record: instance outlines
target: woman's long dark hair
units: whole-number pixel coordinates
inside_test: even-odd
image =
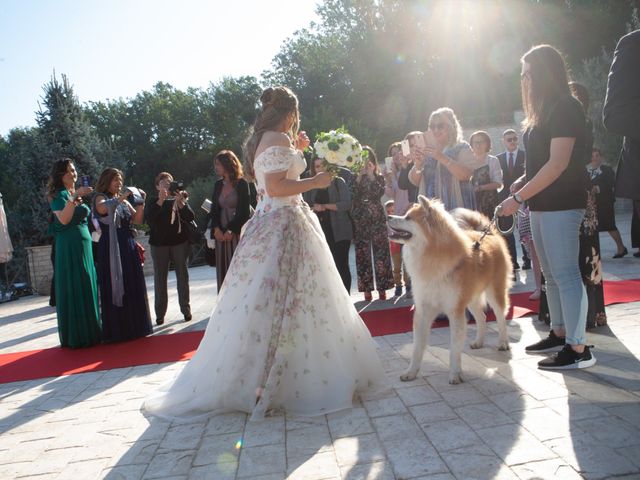
[[[58,160],[54,163],[48,180],[46,189],[47,191],[47,197],[50,201],[56,194],[59,191],[66,188],[62,179],[67,172],[70,164],[73,164],[73,160],[65,157]]]
[[[238,158],[233,151],[229,150],[222,150],[215,156],[214,161],[216,160],[220,163],[227,174],[229,174],[229,178],[231,182],[235,187],[239,179],[243,177],[243,171],[242,166]]]
[[[101,174],[96,185],[95,189],[96,193],[100,193],[104,194],[108,197],[112,196],[111,192],[109,191],[110,185],[114,178],[119,175],[124,183],[124,175],[122,171],[116,168],[108,167]]]
[[[288,133],[292,140],[296,138],[299,126],[298,100],[296,96],[289,88],[283,86],[273,87],[268,87],[262,94],[260,98],[261,108],[244,147],[244,155],[245,171],[250,179],[255,178],[254,166],[255,153],[265,131],[274,130],[279,127],[287,116],[293,114],[294,116],[294,121],[290,131]]]
[[[546,116],[548,109],[552,107],[559,96],[570,93],[568,82],[568,71],[564,60],[560,52],[555,48],[549,45],[540,45],[533,48],[523,55],[520,62],[530,64],[530,78],[528,82],[523,80],[521,85],[523,107],[526,117],[522,124],[524,128],[535,126],[547,120]]]

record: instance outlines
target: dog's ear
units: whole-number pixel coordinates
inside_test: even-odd
[[[419,195],[418,198],[419,203],[421,206],[425,211],[429,211],[430,207],[430,203],[428,198],[422,195]]]

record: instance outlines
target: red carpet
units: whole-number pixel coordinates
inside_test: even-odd
[[[199,345],[203,331],[152,336],[124,343],[100,345],[86,349],[75,350],[59,348],[54,348],[6,354],[0,354],[0,383],[4,383],[67,375],[147,364],[163,363],[187,360],[191,357]],[[389,309],[361,312],[362,317],[373,336],[377,336],[412,331],[412,309],[407,307]],[[605,301],[607,305],[640,301],[640,279],[623,281],[605,282]],[[507,318],[518,318],[536,312],[538,304],[528,300],[530,293],[511,294],[511,308]],[[446,322],[434,322],[434,327],[448,326]]]

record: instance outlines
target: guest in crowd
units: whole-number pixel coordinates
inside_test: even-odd
[[[499,200],[500,202],[509,197],[511,186],[515,180],[519,178],[524,174],[525,166],[525,152],[518,148],[519,137],[516,131],[512,129],[508,129],[503,132],[502,141],[506,151],[496,155],[500,162],[503,178],[503,188],[499,193]],[[510,254],[514,271],[520,269],[517,256],[515,232],[505,236]],[[530,261],[527,255],[525,247],[523,250],[523,269],[526,270],[530,268]],[[511,225],[504,225],[505,220],[501,220],[501,227],[506,230]],[[520,243],[523,243],[521,238]]]
[[[586,204],[586,191],[584,187],[586,131],[585,115],[581,103],[570,95],[567,70],[561,54],[552,46],[542,45],[533,48],[522,57],[521,85],[524,110],[526,114],[524,140],[526,152],[526,175],[514,182],[513,195],[502,202],[500,206],[502,215],[513,215],[526,200],[530,209],[531,228],[537,253],[547,282],[546,289],[551,317],[552,329],[548,337],[526,348],[527,352],[542,352],[562,347],[559,353],[538,363],[539,368],[556,370],[591,367],[596,361],[586,343],[586,331],[587,299],[577,258],[579,254],[579,234]]]
[[[317,215],[336,266],[347,292],[350,292],[352,279],[349,264],[349,251],[353,234],[353,225],[349,212],[352,205],[352,196],[344,179],[339,176],[335,176],[327,188],[310,190],[302,194],[305,200]],[[310,166],[310,173],[312,177],[321,172],[326,172],[324,158],[315,158]]]
[[[595,195],[597,211],[598,229],[599,232],[608,232],[617,245],[616,254],[612,256],[615,260],[621,258],[629,253],[623,242],[619,231],[616,226],[614,205],[615,201],[614,189],[615,183],[615,173],[613,169],[603,163],[603,158],[602,151],[598,148],[592,148],[591,161],[587,168],[591,183],[595,191]]]
[[[586,325],[587,329],[606,324],[606,318],[602,277],[602,271],[596,199],[595,189],[588,180],[585,171],[584,176],[584,182],[587,195],[587,200],[584,218],[580,230],[580,246],[579,263],[586,289],[588,304]],[[572,94],[582,105],[586,118],[586,131],[584,153],[583,159],[585,167],[590,163],[593,146],[593,124],[588,117],[589,101],[589,94],[585,86],[576,82],[570,82],[569,86]]]
[[[211,237],[215,242],[217,285],[218,293],[221,288],[236,247],[239,241],[242,228],[250,217],[251,203],[251,195],[248,182],[243,178],[243,170],[240,162],[236,155],[230,150],[223,150],[214,157],[214,167],[216,175],[221,178],[215,182],[211,202],[210,219]]]
[[[403,139],[409,142],[410,150],[410,154],[405,156],[402,152],[402,148],[400,151],[400,166],[397,179],[399,189],[407,191],[407,197],[410,204],[417,203],[418,187],[409,181],[409,174],[413,166],[413,157],[419,154],[416,145],[416,136],[423,135],[423,132],[417,131],[411,131]],[[419,155],[424,156],[424,152],[420,152]]]
[[[638,249],[632,256],[640,258],[640,187],[640,119],[640,63],[638,59],[640,55],[640,30],[636,30],[620,38],[616,47],[608,78],[607,90],[603,110],[603,119],[604,125],[608,131],[624,136],[622,150],[619,159],[616,173],[615,196],[633,200],[633,211],[631,227],[631,246]]]
[[[149,241],[154,268],[154,284],[156,324],[160,325],[164,323],[168,300],[167,293],[167,279],[170,260],[174,265],[177,283],[179,305],[185,321],[190,321],[192,317],[190,305],[189,279],[187,263],[190,249],[187,236],[185,224],[194,219],[194,214],[188,203],[188,192],[176,186],[172,174],[162,171],[155,179],[155,185],[158,193],[157,197],[146,203],[145,212],[145,219],[150,228]]]
[[[475,210],[475,195],[470,181],[475,163],[475,158],[469,144],[463,140],[461,126],[453,110],[444,106],[431,113],[428,124],[435,140],[435,144],[428,144],[423,148],[418,148],[419,155],[412,160],[414,164],[409,174],[409,181],[420,188],[418,193],[431,198],[439,198],[447,210],[462,207]]]
[[[392,287],[393,283],[385,210],[381,202],[384,191],[384,178],[380,173],[376,156],[373,150],[366,145],[363,149],[367,154],[365,165],[355,179],[352,207],[352,216],[354,223],[354,240],[356,256],[356,266],[358,281],[358,290],[365,293],[365,301],[371,301],[374,288],[374,273],[375,275],[375,287],[381,300],[386,300],[386,291]],[[372,253],[374,261],[372,266]]]
[[[498,192],[502,187],[502,172],[498,158],[488,153],[491,151],[491,139],[489,135],[486,131],[476,131],[470,137],[469,142],[473,151],[476,161],[476,167],[473,172],[471,182],[474,188],[476,205],[477,210],[485,215],[490,219],[493,218],[495,209],[498,204]]]
[[[403,216],[415,199],[410,202],[408,188],[400,188],[399,180],[403,167],[406,171],[405,178],[408,174],[408,168],[406,168],[408,161],[403,155],[400,142],[395,142],[389,146],[387,154],[392,160],[390,171],[385,163],[385,192],[386,196],[392,199],[384,204],[388,215],[390,215],[389,211],[393,210],[392,215]],[[403,290],[403,286],[406,286],[406,294],[407,298],[412,298],[411,284],[410,279],[406,270],[402,264],[402,244],[395,242],[390,242],[391,257],[395,287],[394,297],[402,296]]]
[[[99,221],[101,233],[97,249],[98,253],[97,270],[101,302],[103,333],[103,341],[112,342],[134,339],[148,335],[153,331],[150,316],[145,279],[133,232],[133,224],[142,224],[144,219],[144,203],[140,203],[134,207],[127,199],[132,192],[122,190],[124,177],[120,170],[113,168],[106,168],[101,174],[96,185],[96,194],[93,199],[93,209],[95,218]]]
[[[98,295],[97,283],[91,244],[91,239],[87,225],[87,219],[90,213],[89,207],[83,203],[82,197],[92,193],[92,187],[75,188],[77,173],[72,159],[65,158],[54,162],[48,184],[48,196],[54,217],[50,227],[55,239],[55,295],[59,338],[62,346],[71,348],[86,347],[99,343],[101,339],[101,326],[99,318]]]
[[[407,286],[405,298],[410,299],[412,298],[412,294],[410,278],[406,269],[403,263],[402,254],[402,244],[390,240],[389,245],[393,271],[393,278],[396,286],[394,296],[398,297],[402,295],[402,282],[404,277],[404,282]],[[387,215],[396,215],[395,208],[395,204],[394,200],[388,200],[385,204],[385,210]]]

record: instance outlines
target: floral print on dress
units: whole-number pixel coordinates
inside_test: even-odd
[[[145,410],[171,418],[237,410],[248,412],[254,420],[282,410],[299,415],[318,415],[351,407],[354,393],[386,389],[387,382],[371,336],[354,307],[341,281],[317,218],[299,195],[273,198],[266,193],[264,177],[267,172],[287,170],[287,178],[297,178],[306,167],[303,157],[292,149],[273,146],[261,154],[254,163],[259,201],[255,213],[245,226],[198,351],[174,382],[146,401]]]

